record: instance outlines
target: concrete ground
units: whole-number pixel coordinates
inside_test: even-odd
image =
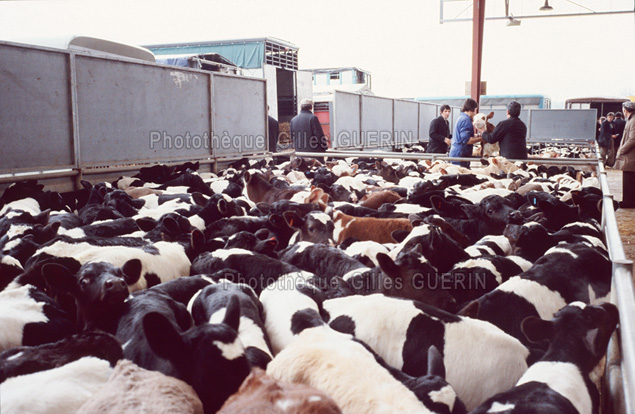
[[[635,260],[635,209],[623,209],[621,208],[616,211],[616,216],[618,227],[621,237],[626,257],[631,260]],[[613,194],[616,201],[622,201],[622,175],[621,171],[611,169],[607,169],[607,176],[611,193]]]

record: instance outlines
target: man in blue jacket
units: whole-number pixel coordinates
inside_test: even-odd
[[[479,104],[474,100],[469,97],[464,103],[459,117],[455,126],[449,156],[452,157],[471,157],[473,149],[473,143],[482,142],[482,138],[474,134],[473,118],[476,113]],[[470,161],[452,161],[452,163],[469,169]]]
[[[488,143],[494,143],[499,142],[500,148],[500,155],[508,159],[528,159],[526,143],[527,128],[523,121],[519,118],[521,110],[521,104],[516,101],[511,101],[507,106],[507,119],[500,122],[492,132],[485,132],[485,129],[479,131],[482,135],[483,140]]]
[[[312,113],[313,105],[312,101],[304,98],[301,102],[301,112],[293,118],[290,123],[290,133],[294,147],[297,152],[325,152],[329,147],[318,118]]]

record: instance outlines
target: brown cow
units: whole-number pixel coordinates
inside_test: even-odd
[[[238,391],[226,401],[217,414],[247,414],[251,413],[258,414],[341,414],[341,410],[331,398],[321,391],[306,385],[280,382],[265,374],[261,368],[255,368],[245,380]]]
[[[402,230],[411,231],[413,227],[409,219],[391,218],[387,219],[367,217],[354,217],[337,210],[332,210],[332,214],[334,225],[334,230],[333,237],[337,245],[352,236],[360,241],[374,241],[380,243],[394,243],[396,242],[391,235],[395,230]]]
[[[107,383],[95,394],[85,402],[77,412],[77,414],[99,413],[104,414],[130,414],[142,412],[157,414],[168,413],[203,414],[203,405],[193,388],[183,381],[156,371],[152,371],[141,368],[130,361],[122,359],[117,364]]]
[[[382,204],[387,203],[393,203],[402,198],[401,196],[395,192],[390,190],[382,190],[380,191],[376,191],[366,195],[362,199],[360,205],[367,208],[378,209]]]

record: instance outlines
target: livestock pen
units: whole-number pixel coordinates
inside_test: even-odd
[[[243,158],[258,160],[271,155],[265,151],[266,129],[266,85],[264,80],[214,74],[194,69],[183,69],[125,59],[108,58],[83,52],[42,48],[1,42],[0,48],[3,58],[0,62],[0,86],[3,98],[0,102],[0,137],[4,145],[0,152],[0,188],[5,189],[12,183],[35,179],[61,192],[77,189],[81,179],[97,182],[117,179],[123,174],[157,164],[173,165],[192,160],[217,169],[224,163]],[[635,325],[633,319],[635,302],[632,279],[632,262],[625,257],[617,226],[604,166],[596,158],[574,159],[535,158],[527,161],[538,164],[583,168],[598,174],[603,194],[602,227],[613,267],[613,301],[620,310],[620,327],[610,344],[606,375],[605,412],[635,413]],[[408,128],[419,133],[427,129],[426,120],[421,118],[422,110],[436,116],[436,108],[430,109],[419,103],[396,102],[378,98],[361,110],[367,121],[374,110],[386,112],[367,127],[376,131],[385,130],[389,148],[418,143],[419,138],[397,142],[393,134],[408,130],[394,123],[404,118],[390,111],[404,109],[417,117]],[[534,136],[549,142],[561,139],[564,132],[589,144],[587,119],[596,119],[587,110],[558,112],[537,109],[532,118]],[[360,157],[411,160],[460,160],[442,156],[400,152],[370,151],[371,145],[351,145],[364,151],[330,151],[326,153],[300,153],[295,156],[343,158]],[[362,115],[349,120],[362,137]],[[341,95],[356,103],[358,112],[361,104],[356,96]],[[229,137],[228,144],[222,145],[222,137]],[[218,138],[217,145],[211,145],[214,136]]]

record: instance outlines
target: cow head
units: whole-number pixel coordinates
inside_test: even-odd
[[[551,321],[543,320],[537,317],[529,317],[524,319],[521,324],[522,332],[531,343],[538,343],[546,340],[550,343],[547,353],[558,360],[560,356],[565,356],[581,369],[583,375],[588,374],[605,354],[608,342],[619,321],[619,317],[617,307],[610,303],[604,303],[598,306],[586,305],[581,302],[575,302],[559,310]]]
[[[388,296],[400,297],[422,302],[450,312],[455,311],[456,301],[448,291],[443,289],[440,276],[435,268],[421,254],[421,245],[416,245],[410,250],[402,251],[394,262],[386,253],[378,253],[376,257],[381,269],[388,277],[391,283],[381,283],[381,292]]]
[[[315,243],[334,244],[333,238],[334,226],[333,220],[328,214],[320,212],[310,212],[303,218],[293,211],[288,211],[283,213],[284,219],[289,227],[299,232],[298,237],[296,241],[306,241]]]
[[[140,259],[131,259],[120,268],[109,263],[103,262],[92,262],[82,265],[77,273],[73,274],[63,265],[56,263],[47,263],[42,266],[42,276],[50,287],[69,294],[74,298],[77,306],[78,320],[85,328],[92,328],[99,324],[101,318],[106,317],[120,309],[129,294],[128,286],[137,282],[140,278],[142,267]]]
[[[166,316],[156,312],[149,313],[143,317],[143,330],[151,350],[158,356],[170,362],[173,368],[175,376],[191,385],[197,393],[203,404],[206,413],[216,412],[227,398],[238,390],[242,382],[249,374],[249,363],[245,355],[245,350],[237,334],[240,322],[240,308],[238,296],[231,296],[223,320],[220,324],[205,323],[191,328],[181,333]]]

